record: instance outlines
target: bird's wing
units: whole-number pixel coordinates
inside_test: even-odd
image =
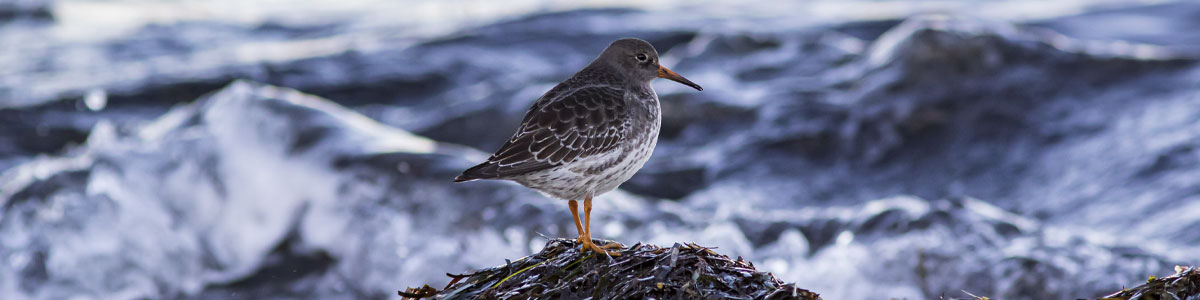
[[[545,96],[552,98],[539,100],[526,115],[519,130],[484,163],[465,171],[455,181],[504,177],[536,171],[568,163],[614,149],[619,145],[631,123],[627,116],[625,95],[621,90],[607,86],[592,86],[569,91],[557,97],[551,93]]]

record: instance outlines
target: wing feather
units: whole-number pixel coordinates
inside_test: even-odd
[[[464,172],[455,181],[509,177],[554,167],[610,151],[619,146],[629,126],[625,97],[621,90],[608,86],[590,86],[557,94],[558,87],[545,95],[527,113],[521,126],[511,138],[485,162]]]

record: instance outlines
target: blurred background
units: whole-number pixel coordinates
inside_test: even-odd
[[[450,183],[460,171],[480,161],[507,139],[532,101],[587,63],[616,38],[633,36],[651,41],[663,56],[662,63],[706,88],[702,93],[664,80],[654,84],[663,102],[664,124],[657,151],[643,170],[620,189],[597,198],[595,237],[662,245],[691,241],[753,261],[758,268],[832,299],[920,299],[966,297],[963,291],[996,299],[1070,299],[1101,296],[1200,259],[1200,3],[1164,1],[794,1],[470,1],[0,0],[0,299],[271,299],[275,298],[386,299],[405,287],[448,283],[446,274],[493,266],[536,252],[552,237],[575,237],[567,205],[509,182]]]

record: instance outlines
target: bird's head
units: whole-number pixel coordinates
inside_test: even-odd
[[[682,76],[659,64],[659,57],[657,51],[649,42],[635,38],[622,38],[609,45],[598,59],[608,62],[626,74],[630,74],[633,78],[647,82],[657,78],[664,78],[672,80],[702,91],[704,89],[699,85],[694,83]]]

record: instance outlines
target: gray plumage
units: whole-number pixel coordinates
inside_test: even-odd
[[[658,53],[649,43],[639,39],[628,38],[615,41],[590,64],[540,97],[528,111],[516,133],[485,162],[469,169],[456,178],[456,182],[480,179],[503,179],[512,180],[555,197],[569,200],[598,195],[611,190],[630,178],[648,159],[655,146],[661,121],[659,100],[649,82],[659,77],[675,80],[701,90],[699,86],[658,65]]]

